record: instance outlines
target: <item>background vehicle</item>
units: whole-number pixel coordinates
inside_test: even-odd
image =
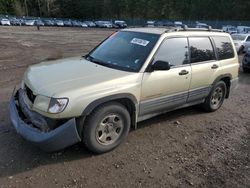
[[[197,21],[196,22],[195,28],[208,28],[210,26],[205,23],[202,23]]]
[[[157,27],[174,27],[174,26],[173,22],[167,21],[155,21],[154,26]]]
[[[35,23],[35,25],[40,26],[44,26],[45,25],[43,21],[41,20],[36,20]]]
[[[223,31],[229,33],[229,34],[233,34],[237,33],[237,31],[236,27],[229,25],[227,26],[223,26],[222,29]]]
[[[24,23],[25,26],[34,26],[35,24],[35,20],[25,20]]]
[[[45,26],[54,26],[55,24],[53,20],[51,20],[45,19],[47,20],[43,20]]]
[[[243,59],[242,62],[242,66],[243,72],[248,73],[250,72],[250,49],[249,47],[247,51],[246,49],[246,54],[245,54]]]
[[[9,19],[3,18],[4,19],[1,19],[0,23],[2,24],[0,25],[9,26],[11,25]]]
[[[232,34],[232,38],[234,42],[236,49],[238,53],[242,53],[246,51],[249,47],[250,49],[250,34]]]
[[[55,20],[55,25],[58,26],[64,26],[64,22],[61,20]]]
[[[237,26],[237,32],[240,33],[244,33],[242,34],[249,33],[250,31],[250,27],[246,26]]]
[[[112,28],[113,26],[113,24],[109,21],[96,21],[95,23],[97,27],[102,28]]]
[[[20,19],[12,18],[14,19],[10,19],[10,21],[11,25],[16,26],[21,26],[22,24]]]
[[[115,25],[119,28],[126,28],[127,27],[127,23],[125,21],[119,20],[115,20],[114,22],[114,26]]]
[[[84,23],[89,27],[96,27],[96,24],[92,21],[86,21],[82,22]]]
[[[155,21],[150,20],[146,21],[146,22],[144,26],[145,27],[154,27]]]
[[[68,27],[74,26],[72,21],[70,20],[64,20],[63,22],[63,26]]]

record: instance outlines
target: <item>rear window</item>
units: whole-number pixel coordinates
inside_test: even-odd
[[[212,46],[210,39],[207,37],[191,37],[189,38],[189,42],[191,57],[191,63],[194,63],[207,61],[214,60],[216,59],[213,47]]]
[[[217,49],[218,56],[219,60],[229,59],[234,57],[234,52],[232,44],[229,38],[227,37],[212,37],[214,41],[216,49]]]

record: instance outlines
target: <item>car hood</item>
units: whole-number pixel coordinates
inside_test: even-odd
[[[113,80],[113,85],[121,78],[132,75],[135,75],[136,73],[127,72],[118,70],[95,64],[81,57],[73,57],[75,58],[70,58],[52,61],[43,62],[39,64],[31,66],[27,69],[24,75],[24,83],[33,91],[35,95],[42,95],[52,97],[64,92],[70,91],[76,89],[83,88],[87,88],[93,90],[94,84],[99,86],[103,84],[103,87],[107,86],[107,82],[109,83],[109,87],[111,86]]]

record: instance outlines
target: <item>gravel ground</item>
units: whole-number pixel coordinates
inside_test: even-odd
[[[54,59],[85,54],[106,37],[114,31],[112,30],[58,28],[41,28],[40,32],[33,27],[0,27],[0,140],[0,187],[80,187],[250,187],[250,74],[240,74],[240,82],[238,88],[217,112],[211,113],[205,113],[197,107],[192,107],[174,111],[140,123],[137,130],[131,131],[126,142],[113,151],[102,155],[92,155],[81,143],[56,153],[45,153],[24,140],[16,133],[10,124],[7,106],[8,100],[15,85],[20,83],[21,78],[28,65],[35,64],[47,59]]]

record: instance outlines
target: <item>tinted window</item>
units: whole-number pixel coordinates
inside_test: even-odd
[[[189,37],[189,42],[191,57],[191,63],[202,62],[206,61],[215,60],[215,55],[210,39],[207,37],[191,37],[190,39]]]
[[[214,42],[216,47],[219,58],[219,60],[227,59],[235,57],[234,56],[234,52],[230,39],[227,37],[213,37]]]
[[[250,41],[250,37],[248,37],[246,41]]]
[[[101,65],[116,69],[134,72],[138,72],[158,40],[159,39],[159,35],[143,33],[135,32],[120,31],[112,35],[106,40],[102,43],[88,55],[86,57],[88,60]]]
[[[154,59],[154,61],[155,61],[159,60],[168,62],[171,66],[176,66],[189,63],[188,62],[188,45],[187,38],[172,38],[164,41],[160,47]]]

